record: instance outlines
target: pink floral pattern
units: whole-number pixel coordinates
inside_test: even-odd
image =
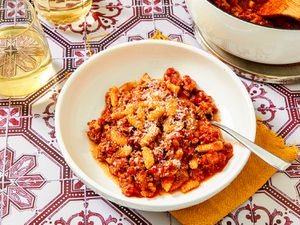
[[[109,217],[105,219],[100,213],[88,211],[87,215],[87,219],[86,217],[88,223],[93,224],[100,224],[104,225],[115,224],[119,221],[117,219],[111,216],[109,216]]]
[[[5,127],[8,123],[8,126],[13,127],[19,127],[21,123],[20,121],[21,121],[20,111],[20,107],[10,107],[12,108],[2,107],[4,108],[0,108],[0,128],[3,127]]]
[[[35,156],[27,155],[22,155],[19,159],[15,160],[15,154],[13,150],[8,148],[0,152],[0,168],[2,168],[1,172],[2,186],[2,190],[1,195],[3,200],[2,205],[2,217],[8,215],[10,206],[12,204],[20,210],[28,209],[34,207],[35,200],[36,196],[31,192],[31,189],[41,188],[45,182],[43,177],[39,174],[29,174],[36,166],[36,160]]]
[[[270,210],[266,207],[261,205],[253,204],[253,200],[251,197],[249,201],[245,205],[240,207],[226,217],[217,224],[218,225],[231,225],[250,224],[254,224],[261,225],[259,224],[274,225],[289,225],[296,224],[294,219],[291,219],[287,214],[286,210],[278,210],[276,209]],[[244,221],[241,224],[240,221]]]
[[[84,214],[84,211],[80,211],[79,213],[76,213],[71,216],[68,218],[61,218],[55,221],[54,222],[55,225],[71,225],[76,223],[78,225],[86,225],[84,224],[91,225],[112,225],[114,224],[121,225],[126,223],[117,223],[119,220],[111,215],[108,216],[108,218],[104,218],[99,212],[93,212],[89,210],[87,212],[87,215]],[[129,223],[127,224],[132,224],[133,225],[133,223]],[[85,220],[86,222],[86,223],[84,222]]]
[[[26,9],[27,9],[23,2],[18,2],[10,0],[8,0],[6,3],[6,7],[4,8],[8,9],[6,11],[6,18],[12,18],[16,15],[17,18],[26,18]]]
[[[55,221],[54,224],[57,225],[70,225],[74,223],[76,220],[77,224],[78,225],[82,225],[86,224],[84,222],[84,211],[82,211],[73,215],[69,218],[65,220],[64,218],[61,218]]]
[[[111,3],[113,2],[108,3],[104,8],[103,4],[102,4],[104,0],[93,0],[93,3],[90,11],[85,21],[66,25],[59,26],[59,30],[60,29],[64,31],[70,30],[75,33],[84,34],[85,32],[88,34],[98,31],[100,29],[106,30],[111,27],[117,23],[117,17],[121,14],[122,10],[121,3],[119,2],[116,4]]]
[[[287,216],[285,216],[283,212],[275,209],[274,211],[270,212],[267,208],[262,206],[258,206],[254,204],[253,207],[252,212],[253,210],[253,221],[251,222],[258,224],[258,223],[262,223],[272,225],[279,225],[277,224],[290,225],[297,221],[293,221]],[[266,214],[264,215],[266,219],[263,219],[263,214]]]
[[[51,129],[50,130],[49,134],[50,138],[54,139],[56,138],[55,133],[54,116],[55,104],[57,101],[58,95],[60,91],[60,89],[58,92],[54,92],[50,98],[51,101],[50,102],[46,107],[43,113],[46,116],[43,116],[43,120],[44,120],[47,127]]]
[[[267,123],[271,121],[275,118],[276,110],[276,108],[272,100],[266,96],[267,93],[263,86],[257,83],[255,83],[253,82],[248,85],[248,84],[244,82],[244,84],[246,88],[249,93],[252,100],[254,104],[258,101],[256,100],[260,100],[260,104],[257,106],[257,111],[266,116],[264,120]]]
[[[81,65],[85,60],[86,59],[92,55],[96,53],[97,52],[93,49],[90,49],[87,53],[85,49],[81,49],[83,50],[75,50],[74,53],[74,65],[75,63],[74,67],[77,67]]]
[[[153,11],[156,13],[162,13],[163,11],[162,7],[162,3],[161,0],[153,0],[155,1],[149,0],[143,0],[143,4],[147,6],[144,6],[143,9],[143,13],[145,14],[149,14],[153,13]]]

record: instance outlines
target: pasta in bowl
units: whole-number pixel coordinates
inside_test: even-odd
[[[60,93],[56,106],[55,117],[56,137],[62,154],[65,160],[72,170],[88,187],[107,199],[121,205],[142,210],[153,211],[165,211],[183,208],[202,202],[224,189],[241,171],[248,159],[250,153],[247,149],[231,139],[228,135],[222,133],[223,139],[222,144],[231,143],[233,152],[225,167],[209,179],[199,180],[200,186],[185,193],[181,191],[181,187],[174,191],[163,194],[155,193],[153,197],[139,197],[139,193],[129,197],[123,194],[119,185],[106,170],[106,166],[100,165],[91,153],[91,142],[87,136],[88,127],[87,123],[99,118],[106,105],[105,96],[111,87],[116,86],[119,91],[122,85],[131,81],[139,81],[145,72],[151,75],[150,79],[162,81],[167,85],[167,81],[161,79],[167,68],[175,68],[183,75],[187,74],[195,83],[200,94],[201,90],[213,98],[212,111],[216,115],[215,106],[218,110],[218,116],[222,123],[230,127],[249,139],[254,141],[256,124],[253,106],[247,90],[238,77],[225,65],[214,57],[197,48],[185,44],[168,41],[147,40],[128,43],[112,47],[93,56],[75,71],[66,82]],[[115,133],[108,129],[107,133],[120,135],[118,133],[126,134],[119,128],[115,127]],[[146,119],[154,109],[145,106]],[[133,115],[137,115],[138,104],[133,103]],[[127,139],[127,143],[118,142],[123,146],[132,145],[131,141]],[[158,121],[161,136],[163,131],[162,121]],[[180,100],[178,104],[190,104]],[[208,120],[217,118],[208,115]],[[123,154],[128,154],[125,147]],[[184,166],[191,166],[188,161]],[[177,165],[178,161],[174,160],[174,164]],[[193,146],[199,146],[199,142]],[[185,89],[179,85],[181,90]],[[154,119],[156,113],[152,114]],[[147,146],[152,150],[152,146]],[[143,153],[147,155],[147,150]],[[159,185],[155,188],[160,189]],[[131,153],[135,152],[133,148]]]
[[[199,186],[201,182],[219,172],[225,167],[233,152],[231,144],[225,142],[218,127],[213,126],[209,121],[217,116],[218,110],[211,97],[207,95],[204,91],[197,88],[195,81],[186,75],[182,77],[174,68],[168,68],[164,74],[163,79],[153,79],[147,73],[143,75],[140,81],[126,83],[119,88],[114,86],[107,92],[105,100],[106,105],[101,117],[88,123],[89,129],[87,133],[90,140],[97,145],[95,158],[106,165],[111,173],[117,180],[124,196],[153,197],[159,193],[180,190],[185,193]]]

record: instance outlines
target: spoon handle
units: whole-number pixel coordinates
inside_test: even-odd
[[[236,132],[225,126],[217,122],[213,121],[210,122],[215,126],[220,128],[241,143],[250,150],[263,160],[272,166],[280,171],[285,171],[291,164],[288,162],[278,157],[264,149],[254,143]]]

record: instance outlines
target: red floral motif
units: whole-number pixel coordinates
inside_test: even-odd
[[[96,53],[96,51],[91,49],[87,52],[87,51],[83,49],[84,50],[75,50],[74,53],[74,59],[75,67],[77,67],[81,65],[85,60],[85,58],[87,58]]]
[[[73,180],[72,183],[72,189],[75,191],[82,191],[84,186],[84,183],[82,181],[78,180]]]
[[[149,0],[143,0],[143,4],[147,6],[143,7],[143,14],[148,14],[152,13],[153,10],[156,13],[160,13],[164,10],[162,10],[161,0],[153,0],[155,1]]]
[[[7,3],[6,10],[7,8],[6,14],[6,18],[10,18],[14,17],[16,12],[17,12],[17,18],[24,17],[25,17],[26,5],[25,7],[24,2],[20,1],[15,1],[15,0],[13,1],[7,1]]]
[[[59,219],[54,222],[54,225],[69,225],[73,224],[82,225],[103,225],[116,224],[118,220],[110,215],[106,220],[100,213],[93,212],[89,210],[86,216],[84,216],[84,211],[74,214],[66,220],[62,218]],[[85,218],[86,222],[85,224],[84,220]]]
[[[100,213],[93,212],[89,210],[87,215],[86,216],[87,225],[93,225],[97,224],[108,225],[111,223],[116,224],[118,220],[110,215],[106,220]]]
[[[0,128],[3,127],[1,128],[5,127],[5,126],[7,122],[7,113],[5,109],[1,108],[0,111]]]
[[[284,213],[275,209],[274,210],[272,213],[266,208],[261,206],[258,206],[254,204],[253,207],[252,211],[253,213],[253,220],[255,221],[251,221],[255,224],[260,224],[277,225],[281,224],[282,225],[289,225],[293,224],[293,222],[289,217],[285,216],[284,215],[283,217]],[[268,221],[262,221],[262,214],[266,214],[267,217],[263,217]]]
[[[77,225],[83,225],[85,224],[84,219],[84,211],[82,211],[73,215],[69,218],[66,220],[65,220],[62,218],[61,218],[53,223],[55,224],[53,225],[68,225],[75,224],[75,221]]]
[[[75,33],[83,34],[86,31],[87,34],[95,32],[101,29],[107,30],[108,29],[115,25],[117,21],[116,17],[117,17],[121,14],[122,10],[123,10],[122,5],[118,0],[118,4],[114,4],[111,2],[105,5],[101,4],[105,1],[103,0],[93,0],[93,3],[91,9],[84,22],[81,21],[79,22],[61,26],[59,28],[64,31],[70,30]]]
[[[256,102],[258,99],[263,100],[264,100],[265,103],[261,103],[257,110],[259,112],[263,115],[266,116],[264,119],[265,122],[268,123],[274,119],[276,112],[276,107],[272,101],[268,98],[266,96],[267,93],[263,87],[259,84],[252,82],[252,83],[248,85],[248,84],[244,82],[244,84],[247,90],[248,91],[253,102]],[[270,126],[269,123],[268,126]]]
[[[51,129],[51,132],[50,130],[49,134],[52,139],[54,139],[56,138],[55,133],[54,116],[55,105],[57,101],[60,90],[58,92],[54,92],[50,98],[51,102],[47,105],[43,113],[44,114],[48,116],[44,116],[43,119],[44,120],[47,127]]]
[[[0,128],[3,127],[5,127],[7,124],[7,120],[10,127],[19,126],[20,126],[20,119],[21,121],[20,114],[20,108],[18,107],[5,108],[7,107],[3,108],[0,108]]]
[[[248,220],[249,222],[252,221],[251,209],[250,204],[248,204],[244,206],[237,209],[234,213],[230,213],[226,218],[225,216],[226,223],[227,225],[231,225],[236,224],[234,225],[239,225],[239,221],[245,221],[243,217],[242,220],[240,217],[246,213],[245,217],[246,221]],[[224,219],[218,223],[218,225],[223,224],[222,222]]]
[[[36,157],[31,155],[22,155],[19,159],[15,161],[14,156],[14,151],[7,148],[8,149],[0,151],[0,163],[1,179],[4,181],[1,186],[2,190],[1,194],[2,196],[2,217],[3,217],[9,214],[9,208],[11,204],[12,204],[20,210],[22,210],[34,208],[35,196],[30,190],[31,189],[41,188],[45,182],[44,178],[39,174],[29,174],[36,166]]]
[[[239,218],[242,214],[246,216],[245,217],[245,219],[249,221],[249,224],[256,224],[275,225],[289,225],[293,224],[293,222],[289,217],[285,216],[283,212],[276,210],[276,209],[271,213],[267,208],[253,204],[253,208],[251,210],[250,204],[246,204],[248,205],[239,208],[235,211],[234,212],[229,214],[225,219],[227,225],[240,225],[241,223],[238,221],[243,221],[244,223],[243,224],[248,224],[243,218]],[[223,220],[218,223],[218,225],[222,224]],[[245,211],[249,213],[245,215]]]

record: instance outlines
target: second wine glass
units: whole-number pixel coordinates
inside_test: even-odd
[[[92,0],[34,0],[35,7],[39,14],[48,20],[54,23],[55,24],[68,24],[79,20],[84,18],[86,16],[90,9],[92,4]]]

